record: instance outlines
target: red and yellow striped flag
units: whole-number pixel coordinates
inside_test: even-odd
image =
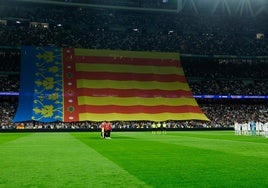
[[[75,49],[65,48],[63,52],[64,114],[64,121],[101,121],[105,120],[109,121],[120,120],[124,121],[129,120],[149,120],[154,121],[177,120],[188,120],[192,119],[199,120],[208,120],[193,97],[183,71],[178,53],[141,52],[127,51],[98,50],[80,49]]]

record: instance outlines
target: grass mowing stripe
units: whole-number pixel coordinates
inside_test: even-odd
[[[185,143],[191,142],[191,137],[188,137],[189,132],[185,133],[180,132],[168,133],[168,135],[153,135],[147,132],[121,132],[112,134],[113,139],[108,141],[99,139],[96,136],[89,139],[84,137],[81,133],[76,135],[79,139],[129,172],[153,187],[268,187],[267,173],[267,157],[257,157],[253,154],[248,156],[231,152],[229,153],[224,149],[232,146],[233,140],[225,141],[229,139],[235,139],[232,132],[223,133],[219,138],[223,140],[222,144],[217,143],[218,151],[213,144],[215,137],[213,134],[208,135],[204,132],[204,139],[199,139],[197,143],[193,136],[193,144],[186,145]],[[252,142],[253,137],[248,137],[246,143]],[[207,145],[207,147],[197,147],[197,145]],[[211,143],[213,150],[208,147]],[[210,135],[212,139],[209,143]],[[268,151],[266,147],[263,151]],[[218,131],[214,134],[220,134]],[[239,148],[239,144],[235,147]]]
[[[130,187],[136,185],[133,187],[148,187],[145,183],[140,181],[136,178],[125,171],[83,143],[76,139],[68,133],[35,133],[12,141],[5,144],[0,145],[0,156],[4,158],[1,160],[0,177],[0,187],[16,188],[31,187],[57,187],[61,187],[65,188],[70,187],[105,187],[109,186],[118,187]]]
[[[176,136],[171,137],[168,139],[162,139],[161,142],[165,142],[167,143],[172,142],[173,144],[177,144],[192,147],[203,149],[219,151],[220,152],[230,153],[235,154],[247,156],[251,156],[259,158],[264,158],[268,159],[268,142],[264,143],[265,142],[259,142],[259,140],[266,141],[268,141],[268,140],[262,137],[248,137],[247,140],[238,140],[236,139],[240,137],[238,136],[233,135],[233,136],[226,139],[209,138],[200,137],[188,136],[177,134]],[[159,138],[156,137],[154,138],[160,141]],[[163,135],[155,135],[160,137]],[[258,142],[254,142],[255,139]]]
[[[25,136],[29,135],[31,133],[23,133],[19,134],[9,133],[0,133],[0,145],[3,144],[5,144],[7,142],[18,139]]]
[[[136,133],[140,135],[140,139],[153,140],[165,143],[171,143],[176,144],[203,149],[220,151],[221,152],[231,153],[241,155],[257,157],[264,158],[268,158],[268,139],[263,137],[255,136],[244,136],[232,135],[232,131],[226,132],[222,132],[220,137],[217,131],[211,131],[203,133],[199,131],[191,131],[189,132],[172,132],[167,135],[160,134],[149,136],[146,133],[144,137],[144,132]],[[134,134],[129,134],[130,136]]]

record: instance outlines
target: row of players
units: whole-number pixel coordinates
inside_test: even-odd
[[[100,127],[101,129],[101,138],[110,139],[111,139],[111,137],[112,125],[109,121],[106,121],[102,122]],[[166,134],[167,125],[166,122],[160,123],[162,122],[156,122],[158,123],[153,122],[152,125],[152,134],[156,134],[160,133],[161,135],[161,133]]]
[[[152,134],[156,134],[160,133],[161,135],[161,133],[166,134],[167,124],[166,122],[160,123],[162,122],[156,122],[158,123],[153,122],[151,126],[152,130]]]
[[[235,122],[234,125],[235,134],[238,135],[255,135],[268,137],[268,122],[264,123],[260,122],[251,121],[249,122],[242,122],[244,123]]]

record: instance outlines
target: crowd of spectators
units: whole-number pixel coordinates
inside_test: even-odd
[[[20,51],[15,46],[27,45],[88,48],[95,49],[113,49],[149,51],[179,52],[183,54],[194,54],[195,56],[182,56],[182,64],[189,84],[193,94],[238,95],[268,95],[268,65],[267,58],[260,59],[253,56],[268,56],[268,22],[266,17],[239,18],[224,16],[213,16],[189,15],[170,13],[157,13],[111,10],[113,9],[93,9],[77,7],[46,7],[38,5],[24,6],[12,6],[2,5],[0,9],[0,46],[9,46],[9,48],[0,48],[0,92],[19,92]],[[262,122],[268,121],[267,113],[268,105],[266,101],[259,103],[237,102],[223,101],[219,102],[198,100],[199,105],[211,121],[207,122],[193,121],[167,121],[168,128],[213,128],[232,127],[234,121],[248,121],[253,113]],[[12,122],[18,102],[16,95],[5,100],[0,95],[0,129],[15,129],[20,124]],[[33,129],[98,129],[100,122],[50,123],[26,122],[24,128]],[[118,129],[129,129],[138,128],[142,129],[151,128],[151,122],[112,122],[114,127]],[[252,56],[246,60],[238,57],[233,61],[210,57],[213,55],[223,55]],[[257,33],[263,33],[264,37],[260,39],[255,38]]]
[[[13,49],[0,49],[0,71],[1,75],[9,75],[18,74],[20,71],[20,50],[15,48],[11,48]]]
[[[254,101],[244,100],[246,101],[241,101],[226,99],[228,100],[223,100],[211,102],[207,102],[203,103],[199,101],[199,103],[204,113],[210,118],[211,122],[209,122],[208,126],[222,127],[226,126],[228,127],[233,126],[235,121],[238,122],[250,122],[251,120],[258,121],[264,123],[268,122],[268,105],[267,101]],[[242,99],[237,99],[240,100]]]
[[[200,95],[208,94],[211,95],[268,95],[268,58],[258,59],[254,59],[232,58],[228,59],[214,58],[205,58],[199,57],[197,58],[182,58],[183,67],[189,84],[192,90],[193,94]]]
[[[14,76],[1,76],[0,74],[0,92],[18,92],[19,90],[19,77],[18,75]]]
[[[60,47],[77,47],[86,48],[136,50],[161,51],[167,51],[178,52],[188,54],[202,54],[213,55],[217,54],[226,55],[256,55],[260,56],[267,55],[268,49],[266,34],[268,34],[268,22],[266,17],[238,18],[234,17],[220,16],[185,15],[185,14],[124,11],[109,9],[97,9],[66,6],[68,7],[42,6],[33,4],[30,6],[15,6],[3,8],[0,12],[0,18],[6,19],[8,23],[0,25],[0,45],[9,46],[34,45],[39,46],[53,45]],[[259,39],[255,38],[257,33],[263,33],[265,38]]]
[[[268,92],[268,80],[199,80],[197,81],[190,81],[188,82],[191,89],[194,95],[202,95],[206,94],[211,95],[242,95],[255,96],[253,95],[260,96],[267,96]]]
[[[14,101],[14,97],[12,100],[10,97],[3,99],[3,97],[0,97],[0,129],[16,129],[17,124],[13,123],[12,124],[12,120],[15,114],[17,105],[17,101]]]
[[[0,92],[18,92],[19,90],[19,84],[20,62],[20,50],[19,50],[15,48],[11,49],[0,49]]]

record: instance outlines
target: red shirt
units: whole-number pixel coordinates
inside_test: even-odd
[[[111,123],[110,122],[106,122],[108,123],[105,123],[104,130],[107,131],[111,131],[112,129]]]

